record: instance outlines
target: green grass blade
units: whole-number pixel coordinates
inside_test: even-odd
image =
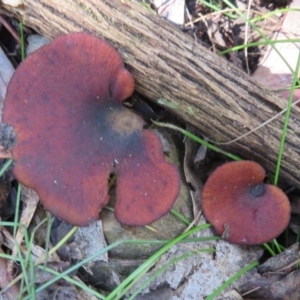
[[[20,48],[21,46],[21,60],[24,61],[25,57],[25,45],[24,34],[24,30],[22,21],[20,21],[19,26],[20,30],[21,42]]]
[[[276,254],[273,250],[269,245],[270,244],[265,243],[263,244],[264,246],[273,257],[277,255]]]
[[[1,177],[8,168],[9,168],[13,161],[13,159],[11,159],[7,160],[7,161],[2,167],[0,171],[0,175]]]
[[[173,209],[171,209],[170,212],[177,218],[185,224],[188,225],[190,225],[190,221],[187,219],[186,219],[184,215],[180,213]]]
[[[172,124],[166,123],[157,122],[152,120],[152,122],[158,126],[163,127],[165,127],[176,130],[180,132],[189,138],[210,149],[214,151],[222,154],[236,161],[241,160],[239,157],[223,150],[209,143],[202,139],[183,129],[179,127]]]
[[[213,10],[218,12],[218,11],[222,10],[219,7],[213,4],[211,3],[213,2],[208,2],[204,0],[198,0],[198,3],[201,3],[205,5],[205,7],[207,7]],[[236,19],[238,18],[237,16],[230,13],[224,13],[224,15],[225,15],[232,19]]]
[[[17,194],[16,203],[16,207],[15,212],[14,221],[13,236],[16,237],[16,235],[18,227],[17,225],[19,221],[20,202],[21,197],[21,193],[22,187],[20,183],[18,183]]]
[[[287,40],[283,40],[267,41],[259,41],[241,45],[235,46],[229,49],[219,52],[219,55],[224,55],[228,53],[237,51],[242,50],[246,48],[254,47],[258,46],[267,45],[274,45],[282,43],[299,43],[300,41],[300,39],[291,39]]]

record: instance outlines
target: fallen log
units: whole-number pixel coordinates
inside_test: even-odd
[[[161,19],[138,2],[127,0],[112,0],[108,1],[92,0],[1,0],[0,12],[12,15],[23,21],[24,25],[29,26],[50,39],[54,38],[61,34],[73,31],[85,31],[105,39],[117,48],[135,79],[137,91],[155,103],[163,106],[177,116],[193,125],[211,139],[226,142],[248,132],[263,123],[286,107],[286,102],[264,88],[242,71],[229,62],[213,53],[199,44],[194,39],[166,21]],[[282,115],[258,130],[227,146],[228,150],[261,163],[271,174],[275,169],[284,120]],[[300,147],[300,109],[296,107],[292,110],[282,164],[281,177],[300,188]]]

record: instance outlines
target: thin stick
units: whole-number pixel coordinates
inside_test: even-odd
[[[228,145],[237,141],[247,136],[256,131],[264,126],[268,124],[275,119],[281,115],[282,115],[287,111],[288,107],[287,107],[280,112],[271,118],[261,124],[253,129],[242,135],[232,140],[225,142],[216,142],[212,140],[209,139],[209,141],[217,145]],[[292,107],[296,105],[300,102],[300,99],[297,99],[292,105]]]

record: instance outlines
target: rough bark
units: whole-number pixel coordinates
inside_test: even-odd
[[[225,59],[217,56],[199,44],[194,39],[166,21],[161,19],[140,4],[129,0],[112,0],[108,1],[92,0],[23,0],[23,5],[16,8],[2,2],[2,12],[9,13],[21,19],[25,25],[33,28],[48,38],[53,38],[63,33],[74,31],[86,31],[105,39],[117,48],[135,78],[137,91],[144,95],[154,102],[163,106],[182,119],[192,124],[212,139],[219,141],[226,141],[231,140],[251,130],[264,122],[285,108],[286,102],[269,92],[248,76]],[[283,125],[284,117],[280,116],[272,122],[229,146],[227,148],[245,158],[249,158],[261,163],[269,171],[274,173]],[[300,110],[296,107],[292,113],[283,158],[281,176],[285,179],[299,187],[300,169],[299,150],[300,138],[299,134],[300,124]]]

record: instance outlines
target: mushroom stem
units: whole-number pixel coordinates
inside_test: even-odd
[[[258,197],[262,196],[265,192],[266,188],[264,183],[260,183],[262,184],[258,184],[251,187],[250,192],[253,197]]]

